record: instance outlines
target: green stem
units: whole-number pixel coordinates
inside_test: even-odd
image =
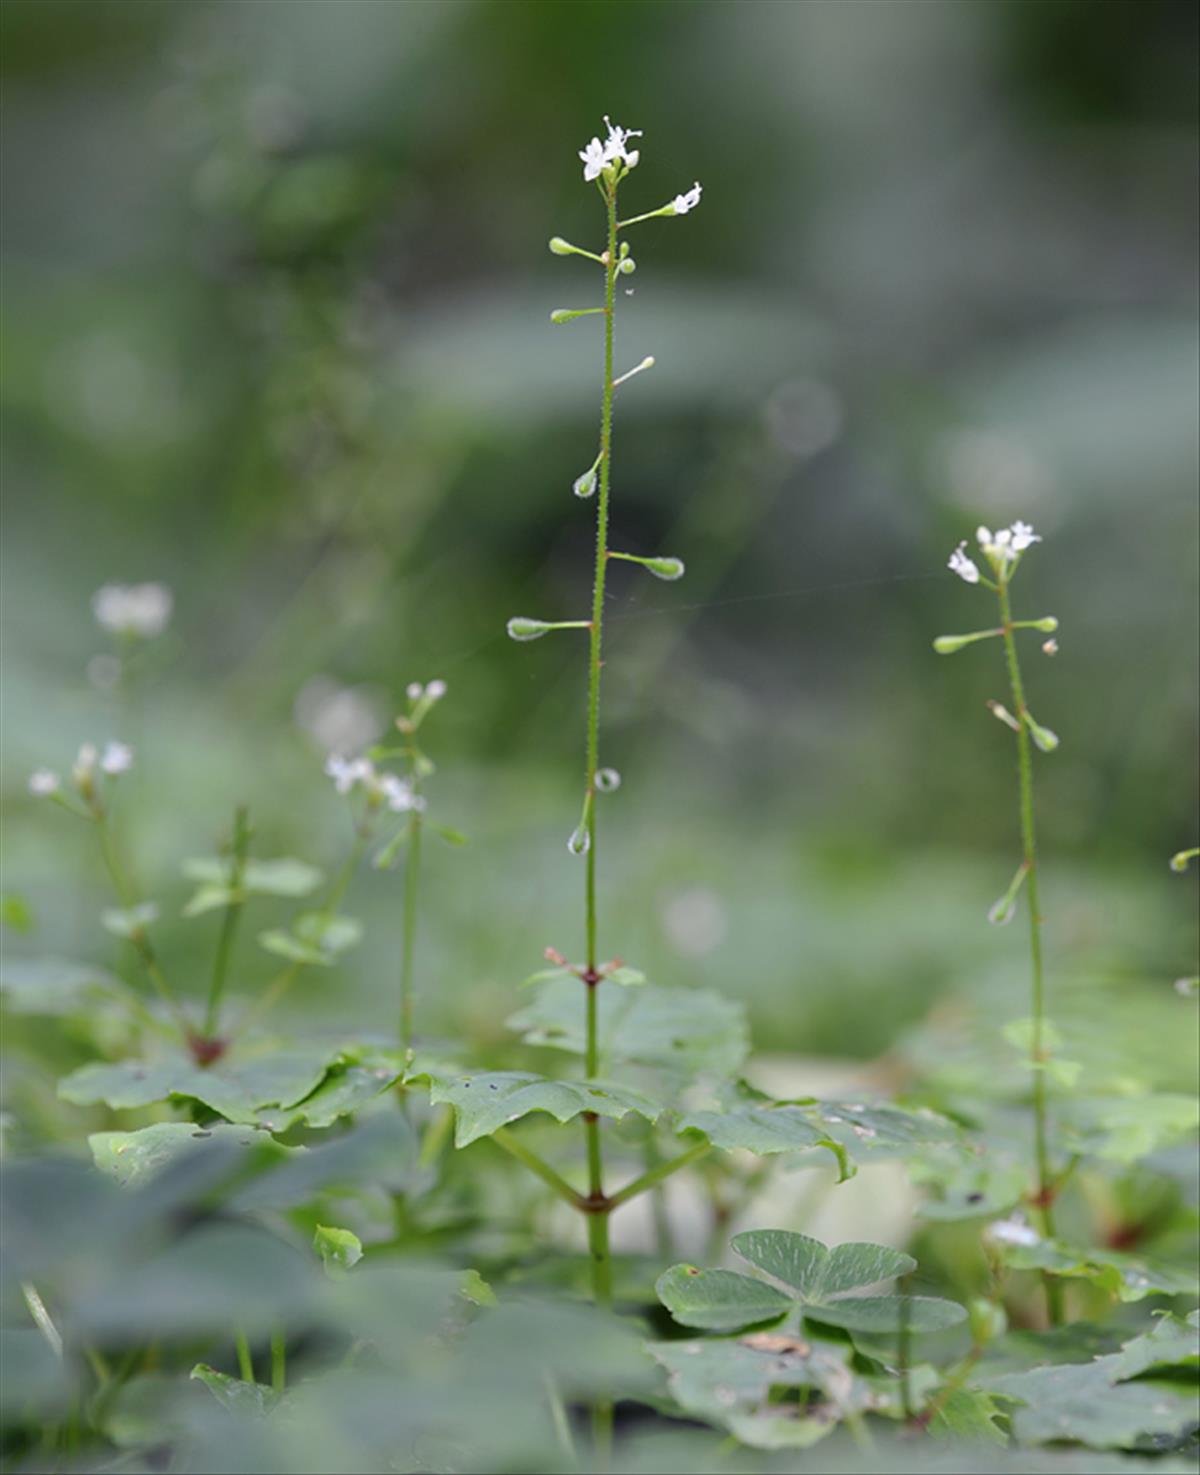
[[[244,1330],[239,1328],[235,1334],[235,1344],[239,1370],[239,1375],[242,1381],[253,1384],[255,1380],[255,1376],[251,1351],[248,1339]]]
[[[190,1034],[190,1026],[182,1007],[162,971],[149,938],[144,929],[139,927],[129,938],[151,983],[162,999],[185,1038]],[[120,906],[127,911],[134,904],[132,892],[117,854],[105,811],[96,804],[92,811],[96,823],[102,857]]]
[[[545,1160],[528,1148],[508,1128],[498,1128],[491,1135],[492,1140],[529,1169],[574,1208],[582,1208],[586,1201]]]
[[[272,1332],[270,1344],[271,1360],[271,1386],[276,1394],[282,1394],[286,1389],[286,1345],[285,1332],[281,1327]]]
[[[22,1296],[32,1319],[50,1347],[57,1360],[62,1361],[64,1353],[63,1339],[34,1284],[24,1280],[21,1284]]]
[[[657,1185],[676,1172],[697,1161],[711,1150],[711,1143],[701,1141],[675,1157],[660,1163],[609,1197],[608,1204],[611,1211]]]
[[[1027,708],[1014,636],[1007,579],[1002,578],[998,591],[1007,667],[1015,713],[1021,724],[1017,737],[1021,829],[1029,912],[1032,990],[1030,1052],[1034,1121],[1034,1149],[1037,1178],[1037,1206],[1040,1212],[1042,1232],[1049,1237],[1055,1236],[1053,1204],[1054,1186],[1049,1164],[1046,1079],[1044,1051],[1045,1019],[1045,981],[1041,934],[1042,920],[1039,902],[1039,885],[1030,735],[1026,722]],[[1043,1274],[1049,1320],[1056,1326],[1062,1319],[1062,1289],[1054,1276]]]
[[[422,827],[420,810],[414,808],[410,813],[409,822],[408,852],[405,862],[401,978],[400,1019],[400,1051],[407,1053],[411,1046],[413,1021],[413,991],[415,944],[418,908],[418,896]]]
[[[244,903],[241,894],[250,835],[246,805],[238,805],[235,811],[229,882],[229,889],[233,896],[226,908],[218,940],[204,1024],[204,1035],[210,1039],[216,1036],[219,1020],[220,1004],[228,969],[233,944]]]

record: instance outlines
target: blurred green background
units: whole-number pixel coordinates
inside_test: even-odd
[[[430,723],[433,816],[470,834],[467,849],[430,851],[421,951],[423,1026],[496,1050],[520,980],[549,943],[579,953],[582,872],[564,848],[580,803],[585,669],[574,636],[519,648],[502,633],[509,614],[578,617],[588,600],[593,511],[570,488],[594,455],[601,365],[596,320],[553,328],[548,310],[595,300],[591,267],[546,252],[553,233],[594,245],[602,215],[575,155],[608,114],[645,132],[627,214],[704,182],[696,213],[640,226],[616,328],[621,368],[652,352],[658,366],[619,394],[615,466],[615,545],[684,557],[689,576],[673,586],[613,570],[602,756],[625,780],[602,810],[602,943],[667,983],[711,984],[748,1001],[762,1047],[868,1056],[950,993],[1011,989],[1010,1016],[1025,1013],[1024,931],[984,922],[1018,858],[1012,740],[983,706],[1005,692],[998,647],[935,658],[932,636],[991,623],[990,599],[945,572],[947,553],[979,523],[1028,518],[1045,535],[1019,579],[1020,613],[1060,617],[1059,656],[1027,646],[1029,701],[1064,744],[1038,767],[1052,989],[1098,982],[1165,1004],[1196,951],[1196,887],[1165,864],[1197,835],[1196,13],[1190,0],[179,0],[4,0],[3,31],[3,727],[8,818],[5,886],[28,899],[36,925],[8,948],[112,958],[95,916],[105,899],[91,834],[24,792],[32,766],[67,767],[79,741],[128,734],[140,752],[121,817],[145,892],[162,903],[161,953],[189,993],[202,994],[218,919],[181,920],[183,857],[212,852],[238,799],[252,805],[258,854],[297,853],[332,868],[349,845],[348,816],[320,771],[326,748],[384,732],[409,680],[447,679],[451,692]],[[364,873],[350,901],[371,929],[344,967],[297,987],[297,1028],[390,1028],[397,966],[398,876]],[[176,617],[123,703],[112,690],[88,601],[101,583],[153,579],[175,589]],[[239,987],[274,971],[249,934],[276,920],[265,905],[239,945]]]

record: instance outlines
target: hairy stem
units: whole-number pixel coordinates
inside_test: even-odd
[[[1037,1180],[1036,1200],[1044,1235],[1055,1236],[1053,1201],[1055,1189],[1049,1165],[1045,1055],[1045,985],[1040,913],[1031,742],[1026,720],[1027,708],[1015,642],[1007,579],[1001,576],[998,593],[1008,674],[1015,713],[1020,725],[1017,737],[1020,819],[1030,924],[1031,979],[1032,983],[1030,1053],[1034,1122],[1034,1151]],[[1061,1285],[1056,1278],[1048,1274],[1043,1275],[1048,1315],[1052,1324],[1060,1323],[1062,1315]]]
[[[204,1034],[211,1039],[216,1034],[219,1021],[220,1004],[226,978],[234,940],[244,903],[241,893],[250,836],[246,806],[240,804],[235,811],[229,882],[229,890],[234,895],[226,907],[218,942],[205,1017]]]

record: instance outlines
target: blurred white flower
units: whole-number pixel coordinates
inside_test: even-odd
[[[366,758],[347,759],[336,753],[326,758],[325,773],[333,779],[336,792],[342,795],[350,793],[357,783],[368,783],[374,776],[373,765]]]
[[[406,688],[406,695],[410,701],[418,701],[424,693],[424,688],[420,682],[411,682]]]
[[[61,782],[59,775],[49,769],[41,768],[32,773],[28,781],[28,789],[31,794],[38,797],[46,797],[55,793],[59,790]]]
[[[397,812],[404,812],[423,809],[424,801],[415,794],[410,783],[394,774],[386,773],[375,778],[375,791],[386,801],[389,808]]]
[[[425,695],[432,700],[440,700],[447,692],[447,684],[444,680],[436,679],[429,682],[425,689]]]
[[[964,539],[952,553],[948,562],[948,567],[967,583],[974,584],[979,583],[980,573],[978,567],[965,553],[966,544]]]
[[[93,615],[102,627],[118,635],[151,638],[161,634],[168,625],[173,607],[173,594],[165,584],[153,582],[137,585],[106,584],[97,590],[92,600]]]
[[[1006,1219],[995,1221],[988,1226],[984,1232],[986,1238],[997,1244],[1022,1247],[1032,1247],[1040,1242],[1041,1237],[1020,1213],[1014,1213]]]
[[[1032,526],[1022,521],[1018,520],[1011,525],[1011,546],[1017,552],[1023,552],[1035,542],[1042,541],[1041,537],[1033,532]]]
[[[702,192],[702,188],[698,180],[690,190],[683,194],[678,195],[671,201],[671,209],[675,215],[684,215],[699,204]]]
[[[105,774],[115,776],[127,771],[133,766],[133,751],[127,744],[117,741],[112,741],[107,744],[99,761],[100,767]]]
[[[344,755],[359,752],[379,739],[386,727],[382,694],[370,687],[344,687],[329,676],[318,675],[306,682],[297,695],[293,708],[296,721],[315,741],[326,754]]]

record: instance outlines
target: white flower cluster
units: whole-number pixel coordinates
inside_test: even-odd
[[[607,168],[615,164],[621,164],[627,169],[632,169],[637,165],[640,155],[639,151],[628,147],[629,139],[642,136],[641,130],[628,130],[612,124],[606,115],[604,119],[607,130],[607,139],[603,142],[595,136],[578,155],[584,165],[584,179],[588,182],[595,180]]]
[[[977,530],[976,537],[981,550],[997,571],[1002,571],[1033,544],[1042,540],[1028,523],[1018,520],[1009,527],[993,532],[982,524]],[[964,539],[951,554],[947,566],[967,583],[976,584],[980,579],[980,571],[977,565],[966,553],[966,543]]]
[[[443,680],[435,679],[424,685],[417,682],[410,683],[406,689],[406,695],[410,701],[416,702],[424,699],[430,702],[440,700],[447,692],[447,683]]]
[[[325,772],[333,781],[337,793],[348,796],[356,786],[361,786],[372,805],[386,804],[392,811],[405,812],[424,808],[424,800],[414,793],[411,785],[404,779],[391,773],[377,771],[371,761],[363,757],[348,759],[334,753],[326,761]]]
[[[94,744],[86,743],[80,747],[72,771],[72,780],[82,790],[90,789],[97,767],[105,776],[116,777],[130,769],[133,764],[133,751],[127,744],[111,740],[101,752]],[[59,792],[62,782],[59,774],[49,768],[39,768],[28,779],[28,791],[36,797],[49,797]]]
[[[102,627],[116,634],[150,638],[160,635],[168,625],[173,607],[173,596],[168,586],[154,582],[137,585],[106,584],[93,595],[92,606],[95,618]]]
[[[1040,1243],[1041,1236],[1027,1221],[1023,1215],[1017,1212],[1005,1219],[994,1221],[984,1231],[985,1238],[996,1244],[1019,1247],[1031,1247]]]

